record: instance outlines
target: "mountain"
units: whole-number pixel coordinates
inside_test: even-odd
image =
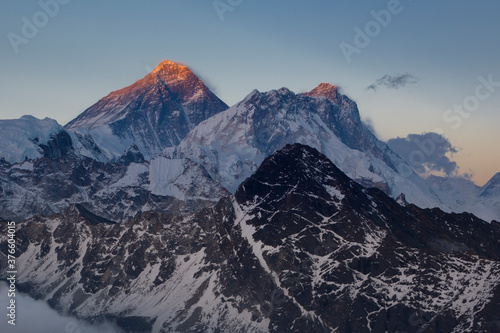
[[[234,194],[220,200],[215,206],[203,209],[188,217],[179,217],[166,213],[144,213],[125,223],[115,224],[87,213],[78,206],[73,206],[62,214],[46,217],[39,216],[18,224],[16,235],[18,242],[18,287],[59,310],[93,322],[103,318],[113,319],[129,332],[418,332],[497,332],[500,328],[500,224],[483,222],[470,214],[449,214],[437,209],[423,209],[411,204],[402,206],[378,189],[367,189],[350,179],[326,157],[312,147],[296,144],[287,146],[264,160],[254,174],[243,182]],[[6,273],[6,223],[1,223],[0,275]]]
[[[472,206],[481,188],[473,182],[471,180],[459,177],[430,175],[426,180],[430,185],[431,189],[440,199],[440,200],[454,212],[460,212],[471,211]],[[480,215],[476,215],[479,217],[485,219]]]
[[[18,119],[4,120],[0,120],[0,159],[12,163],[23,162],[26,160],[40,158],[44,156],[52,145],[50,143],[57,136],[64,132],[63,128],[54,120],[49,118],[41,119],[26,115]]]
[[[143,211],[172,209],[181,212],[188,213],[212,203],[228,193],[210,177],[202,167],[188,159],[173,159],[155,158],[162,149],[178,143],[197,123],[227,108],[187,67],[165,60],[153,72],[129,87],[112,93],[87,110],[63,128],[54,120],[47,118],[41,120],[28,115],[16,120],[0,120],[0,217],[10,220],[20,221],[38,214],[50,215],[64,211],[72,204],[78,203],[111,220],[122,221],[130,218]]]
[[[386,144],[378,140],[372,132],[362,123],[356,103],[344,95],[340,94],[335,86],[328,83],[323,83],[309,92],[300,95],[321,98],[325,98],[333,104],[333,112],[321,115],[322,120],[332,128],[343,143],[350,148],[369,153],[375,157],[380,159],[390,167],[396,171],[399,164],[404,163],[397,155],[393,153]]]
[[[242,101],[229,109],[213,116],[197,125],[177,147],[166,149],[163,155],[176,158],[186,157],[203,165],[213,178],[221,182],[229,191],[234,192],[240,183],[254,172],[263,160],[287,144],[302,143],[315,147],[327,156],[342,170],[362,185],[378,187],[395,198],[404,192],[408,201],[423,207],[439,207],[441,203],[424,180],[413,172],[408,164],[374,136],[362,123],[356,103],[338,92],[334,86],[324,83],[311,92],[304,94],[296,94],[285,88],[264,93],[255,90]]]
[[[198,123],[228,108],[226,104],[213,94],[193,72],[186,66],[165,59],[153,71],[143,78],[130,86],[111,93],[86,110],[65,126],[67,130],[82,134],[90,134],[111,160],[120,156],[134,143],[146,159],[153,158],[166,147],[176,146]]]
[[[47,147],[59,147],[59,150],[46,148],[47,153],[44,157],[19,163],[9,163],[0,159],[0,217],[7,220],[20,221],[39,214],[49,215],[62,212],[73,204],[80,204],[90,211],[111,220],[121,222],[145,211],[163,211],[168,210],[186,214],[212,204],[228,193],[223,187],[212,179],[201,165],[187,159],[167,159],[159,156],[146,162],[136,147],[132,147],[116,162],[100,162],[92,158],[78,155],[73,148],[71,138],[64,130],[61,135],[66,146],[60,140],[52,139]],[[61,150],[64,154],[53,155]],[[47,152],[52,151],[52,155]]]
[[[470,212],[487,221],[500,220],[500,173],[496,173],[482,188],[470,180],[458,177],[444,177],[431,175],[426,180],[430,185],[432,190],[440,199],[445,205],[455,212]]]
[[[93,139],[89,135],[85,136],[65,130],[56,120],[48,118],[40,119],[30,116],[24,116],[18,119],[12,119],[0,120],[0,161],[6,162],[12,164],[43,158],[57,159],[66,157],[77,158],[86,157],[94,159],[98,161],[106,161],[108,160]]]
[[[480,190],[475,200],[471,209],[471,212],[484,219],[488,221],[493,220],[500,221],[500,172],[494,175]]]
[[[43,158],[49,158],[56,159],[69,156],[78,157],[88,157],[100,161],[106,161],[108,160],[90,135],[85,136],[65,130],[57,121],[49,118],[40,119],[27,115],[17,119],[0,120],[0,160],[12,164]]]
[[[92,159],[101,163],[122,164],[139,163],[149,170],[149,163],[169,140],[165,130],[190,121],[183,140],[177,146],[164,149],[162,154],[176,166],[196,164],[209,172],[201,176],[189,177],[185,179],[204,179],[205,192],[198,196],[186,188],[197,188],[195,184],[181,186],[192,194],[186,195],[182,190],[162,191],[161,201],[176,201],[175,207],[191,207],[180,211],[190,212],[205,205],[205,194],[214,191],[216,200],[225,194],[220,184],[233,193],[245,178],[251,175],[265,158],[286,145],[298,142],[316,147],[352,178],[364,186],[380,188],[395,199],[403,193],[408,202],[424,207],[439,207],[447,211],[461,212],[468,211],[488,221],[500,219],[500,196],[494,191],[484,192],[491,194],[478,197],[480,188],[467,180],[434,177],[424,180],[413,172],[408,164],[384,143],[378,140],[362,122],[356,103],[338,92],[335,86],[325,83],[304,94],[296,94],[285,88],[264,93],[254,91],[241,102],[228,110],[219,112],[226,107],[214,102],[215,97],[187,67],[166,60],[150,74],[130,87],[112,93],[63,128],[54,120],[26,116],[16,120],[1,120],[0,179],[0,206],[3,210],[0,217],[19,221],[40,213],[49,214],[61,212],[74,203],[85,203],[89,209],[110,219],[122,221],[146,209],[159,210],[172,204],[147,204],[151,194],[149,185],[135,188],[133,196],[123,201],[119,195],[105,194],[115,200],[106,199],[104,205],[99,194],[73,181],[75,169],[83,172]],[[186,101],[183,106],[192,116],[166,120],[160,115],[171,114],[173,100],[179,100],[181,95]],[[143,131],[138,128],[145,122],[132,119],[153,114],[166,121]],[[99,165],[101,177],[112,179],[118,175],[102,176],[107,173],[123,169]],[[129,199],[134,202],[133,207],[122,213],[120,208],[109,208],[114,204],[121,208]],[[204,198],[195,204],[186,205],[182,202],[197,197]],[[187,133],[195,124],[189,117],[201,122]],[[132,193],[127,191],[113,187],[119,193]],[[49,160],[42,163],[32,162],[44,158]],[[122,124],[129,129],[118,129],[117,124]],[[133,109],[140,98],[142,106]],[[166,88],[170,94],[159,96]],[[71,190],[56,191],[57,187]],[[205,190],[210,182],[212,190]],[[83,176],[92,179],[97,175]],[[41,183],[49,178],[48,184]],[[212,117],[202,120],[215,112]]]

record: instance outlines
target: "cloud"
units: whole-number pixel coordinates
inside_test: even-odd
[[[377,80],[372,84],[367,87],[367,90],[371,90],[376,91],[380,87],[384,87],[392,89],[398,89],[403,87],[409,84],[413,84],[417,83],[420,79],[409,73],[404,74],[396,74],[393,76],[389,75],[385,75]]]
[[[459,175],[459,167],[456,162],[452,161],[447,155],[452,155],[458,151],[449,141],[449,140],[440,134],[431,132],[420,134],[410,134],[404,138],[397,137],[387,141],[387,145],[395,152],[408,162],[414,171],[422,175],[429,175],[433,173],[441,173],[450,176],[458,176],[467,178],[468,174]]]
[[[35,300],[24,294],[16,292],[15,300],[16,308],[16,325],[13,326],[7,323],[8,317],[4,314],[0,324],[0,332],[8,333],[31,332],[64,333],[121,333],[124,331],[110,322],[92,325],[86,322],[60,314],[46,303],[42,301]],[[9,303],[7,282],[0,280],[0,303],[2,306]]]
[[[365,117],[362,121],[363,125],[373,134],[378,137],[377,133],[375,129],[374,124],[372,119],[368,117]]]

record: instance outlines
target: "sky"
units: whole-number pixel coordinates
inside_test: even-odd
[[[491,0],[476,2],[469,1],[393,0],[383,1],[205,0],[105,1],[87,0],[7,0],[2,2],[0,13],[0,119],[18,118],[25,114],[53,118],[63,125],[110,92],[129,85],[144,76],[162,60],[169,59],[186,64],[228,105],[236,104],[254,89],[264,91],[286,87],[297,93],[311,90],[323,81],[334,84],[357,103],[363,120],[372,125],[380,140],[437,131],[453,145],[447,156],[457,164],[454,175],[470,174],[477,184],[482,185],[500,169],[500,133],[497,129],[500,119],[500,43],[498,38],[500,2]]]

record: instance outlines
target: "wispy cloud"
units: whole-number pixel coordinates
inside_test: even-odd
[[[372,84],[367,87],[367,90],[371,90],[376,91],[380,87],[384,87],[392,89],[398,89],[403,87],[409,84],[413,84],[417,83],[420,79],[409,73],[404,74],[385,75],[377,80]]]
[[[373,122],[372,118],[368,117],[364,117],[366,118],[362,119],[362,122],[366,128],[370,131],[376,136],[378,136],[374,126],[374,122]]]

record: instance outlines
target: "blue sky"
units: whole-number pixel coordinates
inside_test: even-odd
[[[44,21],[40,2],[31,0],[20,1],[8,0],[3,2],[0,16],[0,118],[17,118],[25,114],[53,118],[64,124],[111,91],[127,86],[143,76],[163,59],[179,61],[191,67],[219,97],[232,106],[254,89],[265,91],[285,86],[298,93],[310,90],[323,81],[340,86],[343,92],[358,102],[362,117],[372,122],[379,138],[384,139],[440,129],[457,149],[453,157],[463,172],[475,172],[474,180],[481,185],[500,169],[500,134],[497,128],[500,121],[500,87],[496,87],[465,117],[452,111],[446,121],[442,116],[456,105],[472,99],[480,82],[479,76],[500,83],[499,2],[401,0],[399,4],[389,1],[369,1],[217,0],[230,8],[219,16],[213,0],[97,1],[61,0],[56,14]],[[347,60],[340,46],[344,43],[355,46],[356,28],[364,32],[376,22],[372,12],[386,11],[395,7],[388,23],[370,32],[369,41]],[[382,76],[407,73],[416,78],[414,82],[398,89],[381,86],[374,91],[366,88]],[[26,20],[32,23],[37,19],[40,26],[34,36],[24,37],[23,28]],[[12,34],[25,38],[23,43],[13,47]],[[45,4],[57,0],[41,0]]]

